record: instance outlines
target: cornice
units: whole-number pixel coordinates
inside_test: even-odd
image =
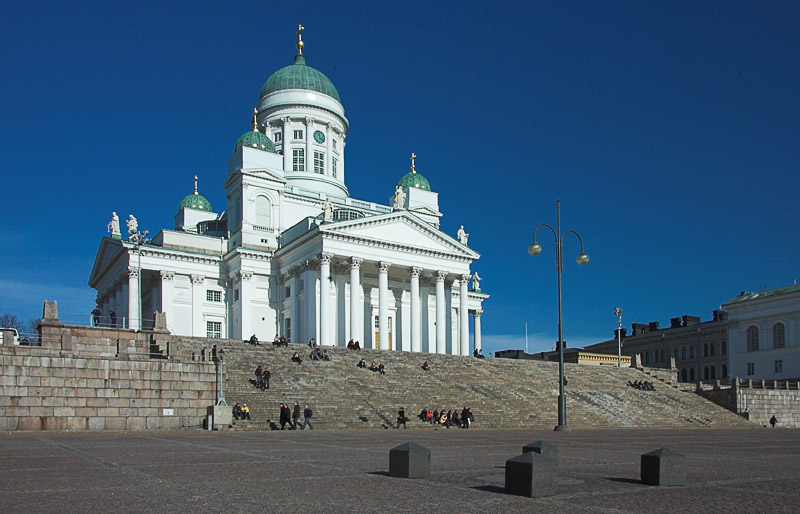
[[[197,253],[184,253],[183,251],[174,249],[166,249],[162,247],[142,247],[142,255],[164,259],[205,264],[218,265],[222,260],[221,256],[206,255]]]

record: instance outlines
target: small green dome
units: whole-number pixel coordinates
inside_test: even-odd
[[[243,146],[250,147],[269,152],[276,153],[273,143],[270,140],[268,136],[261,132],[256,130],[252,130],[245,133],[240,136],[235,145],[234,153],[239,150]]]
[[[204,197],[195,191],[194,193],[188,195],[181,201],[179,209],[188,208],[201,211],[212,212],[212,207],[209,201]]]
[[[342,103],[337,90],[330,80],[321,72],[305,64],[305,56],[298,54],[295,58],[295,63],[280,69],[271,75],[262,88],[260,96],[262,98],[271,93],[276,91],[290,89],[303,89],[315,91],[324,94],[333,98],[340,103]]]
[[[411,171],[404,176],[397,184],[402,187],[414,188],[423,190],[427,191],[431,191],[429,183],[427,179],[419,173],[414,171]]]

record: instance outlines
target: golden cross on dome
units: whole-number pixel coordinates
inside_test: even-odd
[[[198,177],[196,174],[194,177],[194,193],[195,195],[199,194],[198,191]]]
[[[254,132],[258,131],[257,116],[257,108],[254,107],[254,112],[252,118],[252,124],[253,130]]]
[[[411,171],[412,173],[416,173],[415,166],[415,160],[416,156],[415,153],[412,152],[411,157]]]
[[[302,55],[302,50],[304,46],[304,44],[302,40],[302,32],[305,28],[300,24],[298,24],[298,30],[296,34],[298,37],[298,41],[296,44],[296,46],[298,50],[298,55]]]

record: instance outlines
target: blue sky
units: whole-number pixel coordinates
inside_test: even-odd
[[[800,210],[800,5],[796,2],[452,2],[200,3],[144,2],[13,3],[5,7],[0,23],[0,120],[3,185],[0,263],[0,313],[10,312],[26,319],[40,316],[43,299],[58,299],[61,313],[87,314],[96,294],[86,285],[94,257],[112,210],[125,217],[132,212],[151,233],[171,226],[181,198],[191,192],[193,174],[200,176],[200,190],[218,211],[223,210],[226,161],[238,136],[247,129],[261,86],[274,71],[293,62],[296,24],[303,23],[308,64],[325,73],[337,87],[351,124],[346,153],[347,185],[355,198],[385,202],[408,169],[411,151],[417,154],[417,168],[440,195],[443,230],[453,236],[462,223],[481,258],[472,268],[483,276],[482,289],[491,294],[482,319],[485,353],[522,346],[527,322],[531,352],[552,349],[556,337],[557,315],[553,236],[542,232],[543,254],[532,258],[526,251],[537,223],[556,224],[556,199],[562,199],[562,227],[580,232],[592,261],[583,268],[575,264],[578,240],[566,238],[563,280],[565,337],[570,347],[610,338],[616,325],[612,307],[623,308],[623,323],[661,321],[688,313],[710,319],[711,311],[740,292],[793,283],[800,272],[798,221]]]

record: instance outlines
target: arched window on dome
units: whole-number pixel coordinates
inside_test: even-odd
[[[256,229],[261,228],[270,228],[271,226],[272,203],[267,197],[260,195],[255,198],[255,220],[254,224]]]

